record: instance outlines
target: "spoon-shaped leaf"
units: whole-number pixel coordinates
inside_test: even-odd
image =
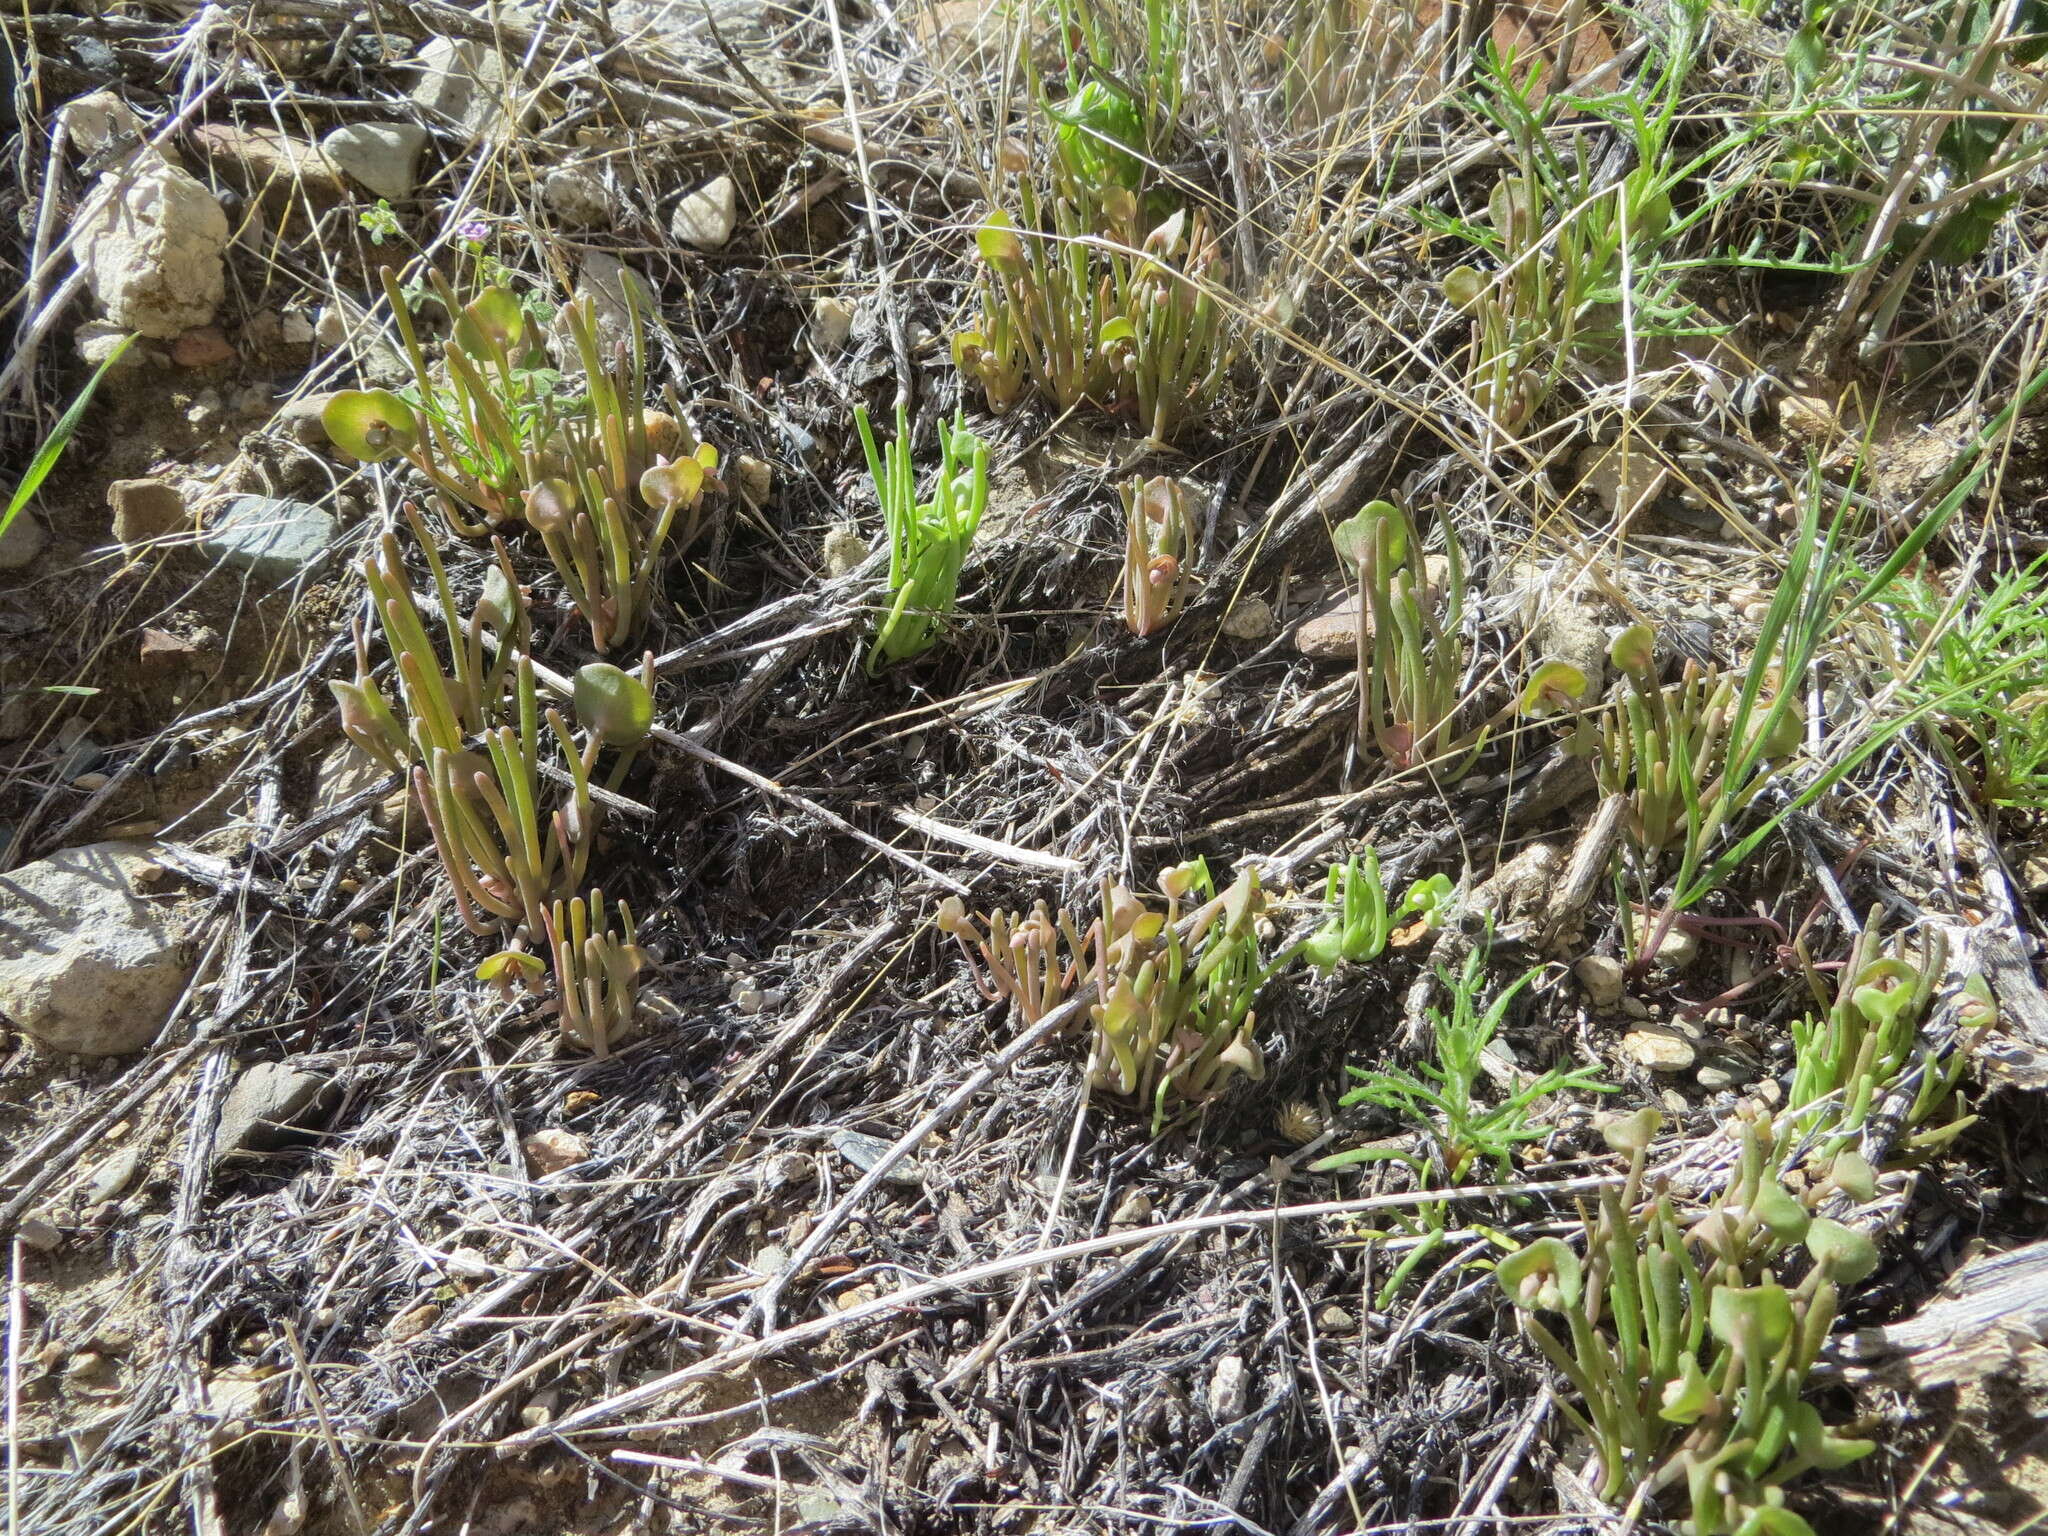
[[[653,700],[642,680],[610,663],[596,662],[580,668],[573,684],[573,708],[585,727],[600,736],[608,747],[634,747],[645,741],[653,724]]]
[[[339,391],[322,410],[322,424],[330,440],[347,454],[366,463],[381,463],[408,450],[418,441],[418,426],[414,412],[401,398],[389,390]]]

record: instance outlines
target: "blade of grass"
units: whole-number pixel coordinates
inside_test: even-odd
[[[87,382],[39,449],[0,517],[0,539],[4,537],[14,520],[34,497],[75,433],[102,379],[119,361],[136,337],[132,334],[120,341]]]

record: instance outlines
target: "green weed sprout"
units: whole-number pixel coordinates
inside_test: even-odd
[[[897,410],[897,435],[885,453],[878,449],[865,408],[856,407],[855,417],[889,537],[891,605],[879,622],[866,664],[871,676],[883,666],[915,657],[931,646],[941,619],[954,608],[961,569],[986,506],[988,494],[988,455],[986,445],[965,427],[964,414],[958,414],[951,428],[940,427],[942,464],[930,503],[917,501],[907,411],[900,403]]]
[[[1823,1016],[1793,1022],[1794,1068],[1786,1109],[1794,1124],[1823,1133],[1823,1146],[1839,1147],[1864,1130],[1874,1108],[1917,1064],[1918,1086],[1904,1122],[1909,1129],[1927,1122],[1950,1098],[1969,1060],[1967,1048],[1944,1052],[1923,1042],[1920,1032],[1947,961],[1947,939],[1939,928],[1927,929],[1911,959],[1885,953],[1876,913],[1872,913],[1842,970],[1833,1004]],[[1995,1007],[1981,982],[1966,996],[1965,1022],[1978,1032],[1995,1020]],[[1964,1117],[1915,1139],[1921,1147],[1945,1142],[1961,1132],[1975,1117]]]
[[[323,424],[335,445],[368,464],[403,456],[436,489],[438,510],[464,537],[483,537],[491,527],[519,519],[526,488],[542,477],[536,453],[554,432],[563,407],[560,378],[530,333],[527,312],[511,289],[493,284],[464,305],[439,271],[428,273],[435,294],[453,322],[438,375],[431,369],[396,273],[387,266],[379,273],[415,377],[409,396],[383,389],[338,391],[323,410]],[[463,509],[482,515],[479,523]]]
[[[1429,1009],[1437,1061],[1410,1070],[1400,1067],[1346,1068],[1360,1082],[1339,1101],[1346,1107],[1366,1102],[1398,1115],[1422,1131],[1430,1144],[1425,1157],[1374,1147],[1337,1153],[1313,1165],[1319,1171],[1348,1167],[1363,1161],[1392,1159],[1408,1163],[1421,1176],[1455,1185],[1479,1169],[1503,1178],[1510,1172],[1513,1147],[1546,1135],[1545,1128],[1531,1124],[1531,1114],[1544,1099],[1566,1091],[1610,1092],[1592,1068],[1550,1069],[1492,1105],[1483,1104],[1476,1090],[1483,1074],[1482,1055],[1496,1034],[1515,996],[1542,972],[1530,970],[1503,990],[1482,1010],[1478,1001],[1486,986],[1486,947],[1476,946],[1456,973],[1439,966],[1437,975],[1450,995],[1451,1010]]]
[[[1735,188],[1711,190],[1681,214],[1673,208],[1672,190],[1700,181],[1713,163],[1770,130],[1764,125],[1712,137],[1698,153],[1684,159],[1677,147],[1687,89],[1704,37],[1704,7],[1674,7],[1671,26],[1653,44],[1654,74],[1646,68],[1638,89],[1585,98],[1554,91],[1541,65],[1488,48],[1474,101],[1513,149],[1513,167],[1493,189],[1482,220],[1424,214],[1426,223],[1487,253],[1499,266],[1490,274],[1462,265],[1443,279],[1445,298],[1473,319],[1471,391],[1476,405],[1509,432],[1531,419],[1576,361],[1610,359],[1626,341],[1714,334],[1681,290],[1684,265],[1666,257],[1680,233],[1715,216]],[[1609,180],[1594,146],[1601,136],[1554,133],[1560,109],[1603,119],[1632,150],[1633,168],[1617,182]]]
[[[2021,811],[2048,810],[2048,558],[2000,576],[1985,590],[1970,589],[1950,600],[1927,581],[1904,581],[1884,605],[1902,623],[1912,647],[1926,658],[1907,691],[1912,704],[1931,706],[1941,728],[1929,733],[1957,776],[1984,804]]]
[[[1183,599],[1189,557],[1196,538],[1182,482],[1162,475],[1146,479],[1135,479],[1123,488],[1127,540],[1120,585],[1124,620],[1132,636],[1145,639],[1172,621]]]
[[[1627,796],[1626,839],[1645,875],[1665,850],[1682,846],[1688,868],[1693,867],[1722,827],[1743,811],[1803,740],[1804,710],[1796,696],[1777,701],[1782,688],[1779,670],[1759,655],[1746,679],[1688,661],[1678,682],[1667,686],[1656,679],[1653,631],[1641,623],[1621,632],[1610,645],[1609,656],[1630,684],[1588,734],[1602,791]]]
[[[1560,1238],[1541,1238],[1499,1262],[1496,1279],[1521,1314],[1523,1331],[1570,1383],[1580,1401],[1563,1409],[1598,1452],[1601,1497],[1619,1503],[1638,1487],[1653,1495],[1683,1485],[1692,1511],[1679,1528],[1693,1536],[1811,1536],[1807,1524],[1784,1506],[1784,1485],[1807,1469],[1837,1469],[1871,1452],[1873,1442],[1834,1435],[1801,1392],[1838,1311],[1838,1287],[1868,1275],[1879,1257],[1865,1235],[1810,1211],[1781,1184],[1767,1123],[1745,1120],[1740,1166],[1708,1216],[1684,1230],[1667,1191],[1640,1206],[1646,1153],[1662,1117],[1648,1107],[1608,1127],[1609,1144],[1631,1159],[1623,1188],[1604,1190],[1597,1211],[1584,1217],[1585,1260]],[[1801,1250],[1810,1263],[1802,1280],[1790,1287],[1778,1282],[1773,1267]],[[1569,1345],[1541,1320],[1542,1314],[1564,1315]]]
[[[1422,1133],[1426,1144],[1420,1153],[1378,1146],[1338,1152],[1311,1165],[1314,1171],[1332,1171],[1371,1161],[1396,1161],[1408,1167],[1419,1189],[1454,1187],[1481,1169],[1497,1179],[1509,1176],[1513,1148],[1547,1133],[1530,1119],[1542,1101],[1564,1091],[1612,1092],[1590,1068],[1550,1069],[1492,1105],[1482,1104],[1476,1091],[1483,1072],[1482,1057],[1517,993],[1541,972],[1527,971],[1482,1010],[1478,1002],[1486,982],[1485,946],[1472,949],[1458,974],[1439,966],[1437,974],[1451,996],[1451,1012],[1430,1009],[1436,1060],[1416,1067],[1346,1068],[1360,1083],[1339,1100],[1345,1107],[1366,1103],[1397,1115]],[[1442,1200],[1419,1205],[1412,1218],[1401,1218],[1411,1234],[1420,1238],[1378,1293],[1377,1305],[1385,1308],[1423,1261],[1445,1242],[1450,1213]]]
[[[1413,882],[1399,903],[1389,907],[1375,850],[1369,848],[1340,865],[1329,866],[1322,905],[1329,914],[1323,926],[1300,946],[1300,954],[1315,968],[1327,974],[1341,961],[1363,965],[1382,954],[1396,924],[1411,914],[1422,915],[1430,928],[1439,926],[1453,889],[1448,877],[1440,874]]]
[[[1419,535],[1409,514],[1387,501],[1374,501],[1333,530],[1333,542],[1344,565],[1355,572],[1362,593],[1357,634],[1359,684],[1358,733],[1361,745],[1371,742],[1397,770],[1428,762],[1432,773],[1451,782],[1463,776],[1486,743],[1486,727],[1462,734],[1456,730],[1465,655],[1460,631],[1465,587],[1463,553],[1456,536],[1446,529],[1447,588],[1442,619],[1424,579]]]
[[[980,322],[954,338],[953,355],[963,374],[981,384],[992,411],[1002,412],[1015,405],[1027,380],[1062,412],[1085,402],[1133,416],[1155,442],[1165,442],[1214,398],[1234,354],[1237,327],[1232,310],[1214,292],[1228,275],[1221,248],[1204,215],[1176,211],[1147,232],[1139,226],[1137,197],[1114,185],[1092,213],[1063,195],[1042,206],[1028,179],[1019,179],[1020,222],[998,208],[976,235],[982,265]]]
[[[559,1023],[565,1036],[602,1058],[609,1054],[610,1044],[626,1036],[634,1022],[640,974],[647,964],[647,955],[637,943],[632,911],[622,900],[617,905],[620,932],[612,929],[601,888],[586,897],[554,902],[545,919],[558,995]]]

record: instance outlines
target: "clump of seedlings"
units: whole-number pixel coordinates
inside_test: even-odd
[[[578,299],[563,311],[583,371],[581,393],[569,393],[534,335],[527,308],[510,289],[494,285],[464,306],[441,274],[431,274],[435,292],[455,321],[435,373],[427,359],[394,272],[382,275],[416,377],[410,391],[342,391],[322,413],[328,435],[346,452],[371,464],[402,456],[435,487],[437,508],[457,533],[472,538],[522,520],[537,533],[600,653],[635,639],[649,614],[655,576],[667,548],[686,548],[703,530],[702,501],[717,486],[717,450],[694,442],[675,416],[645,409],[645,354],[635,289],[627,286],[628,337],[605,357],[592,299]]]
[[[1903,1119],[1908,1130],[1926,1123],[1950,1100],[1969,1060],[1968,1046],[1996,1021],[1996,1005],[1981,977],[1966,982],[1958,1013],[1958,1025],[1967,1034],[1946,1050],[1924,1040],[1921,1033],[1947,962],[1947,940],[1939,927],[1926,930],[1910,960],[1900,947],[1887,954],[1874,912],[1858,937],[1842,969],[1832,1005],[1822,1014],[1793,1022],[1794,1070],[1785,1106],[1793,1124],[1821,1135],[1823,1147],[1846,1146],[1866,1129],[1876,1106],[1897,1085],[1918,1080]],[[1974,1120],[1965,1115],[1912,1139],[1920,1149],[1948,1143]]]
[[[1705,1218],[1684,1225],[1669,1191],[1658,1189],[1642,1204],[1646,1154],[1662,1118],[1648,1107],[1608,1127],[1608,1143],[1631,1160],[1623,1187],[1603,1191],[1597,1210],[1583,1218],[1584,1260],[1565,1240],[1547,1236],[1520,1249],[1497,1266],[1499,1285],[1520,1312],[1524,1332],[1567,1379],[1578,1401],[1560,1406],[1595,1448],[1598,1492],[1606,1500],[1683,1495],[1691,1514],[1678,1527],[1692,1536],[1811,1536],[1805,1522],[1785,1507],[1785,1484],[1809,1469],[1837,1469],[1871,1452],[1873,1442],[1835,1434],[1802,1393],[1838,1310],[1838,1288],[1867,1276],[1879,1260],[1871,1239],[1847,1225],[1817,1216],[1780,1181],[1781,1152],[1767,1120],[1743,1121],[1740,1166]],[[1839,1187],[1867,1199],[1869,1167],[1851,1152],[1807,1192],[1811,1201]],[[1541,1319],[1562,1315],[1569,1343]],[[1803,1272],[1792,1285],[1778,1278],[1787,1266]]]
[[[1488,1104],[1480,1092],[1484,1057],[1517,994],[1542,973],[1530,970],[1481,1007],[1487,979],[1487,946],[1472,947],[1458,972],[1439,965],[1437,974],[1450,999],[1450,1009],[1429,1008],[1435,1060],[1406,1066],[1346,1067],[1360,1082],[1339,1101],[1346,1108],[1366,1103],[1393,1114],[1422,1133],[1420,1148],[1373,1146],[1339,1152],[1312,1165],[1316,1171],[1330,1171],[1366,1162],[1397,1162],[1407,1167],[1418,1189],[1448,1189],[1477,1176],[1506,1179],[1515,1148],[1549,1133],[1535,1115],[1545,1101],[1568,1091],[1611,1092],[1590,1067],[1550,1068]],[[1446,1241],[1450,1215],[1447,1201],[1430,1201],[1400,1219],[1415,1242],[1381,1290],[1376,1304],[1385,1307],[1419,1265]]]
[[[652,723],[652,656],[645,657],[638,677],[601,662],[578,674],[575,703],[581,741],[557,708],[540,708],[530,651],[530,621],[503,546],[483,594],[466,622],[460,618],[443,564],[417,513],[408,512],[432,573],[437,613],[449,660],[429,634],[393,536],[387,534],[361,570],[398,674],[398,707],[386,698],[371,666],[363,633],[359,626],[354,680],[332,683],[345,732],[356,745],[389,770],[408,773],[466,925],[479,935],[517,929],[540,934],[548,904],[580,890],[599,822],[590,787],[602,753],[615,752],[610,781],[615,787]],[[550,808],[542,780],[566,784],[567,800]]]
[[[988,500],[988,447],[965,426],[964,413],[940,428],[941,466],[929,502],[918,501],[907,408],[898,404],[896,438],[884,449],[878,448],[865,408],[856,408],[855,417],[889,540],[889,607],[880,617],[866,664],[871,675],[887,665],[916,657],[931,646],[941,622],[955,607],[960,573]]]
[[[982,264],[980,323],[955,337],[954,358],[964,374],[980,383],[991,409],[1001,414],[1017,403],[1027,382],[1063,412],[1085,401],[1134,418],[1154,442],[1166,442],[1214,398],[1235,352],[1237,325],[1233,308],[1218,296],[1229,269],[1205,213],[1178,209],[1148,230],[1140,229],[1138,197],[1123,185],[1110,185],[1084,207],[1074,196],[1056,195],[1043,207],[1026,176],[1018,184],[1021,222],[999,209],[991,214],[976,237]]]
[[[1098,915],[1084,933],[1070,910],[1053,911],[1040,901],[1029,915],[994,911],[978,925],[957,897],[940,906],[937,925],[955,938],[984,997],[1008,1001],[1024,1022],[1034,1024],[1066,1000],[1084,975],[1096,985],[1086,1070],[1088,1081],[1152,1107],[1154,1131],[1164,1125],[1173,1100],[1199,1106],[1218,1097],[1235,1074],[1263,1077],[1263,1057],[1255,1038],[1254,1002],[1263,986],[1292,958],[1292,951],[1263,964],[1259,928],[1267,903],[1255,872],[1248,869],[1219,895],[1203,860],[1170,868],[1161,878],[1165,907],[1154,907],[1122,885],[1103,881]]]
[[[602,889],[593,889],[587,897],[555,902],[546,915],[547,935],[557,989],[560,1026],[567,1037],[602,1058],[609,1053],[610,1044],[628,1034],[634,1021],[641,973],[647,963],[646,953],[637,943],[632,911],[624,901],[617,902],[618,928],[613,928]]]

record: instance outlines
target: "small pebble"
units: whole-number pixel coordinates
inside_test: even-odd
[[[31,1214],[23,1217],[16,1228],[16,1235],[25,1246],[37,1252],[49,1253],[62,1243],[62,1235],[58,1228],[42,1216]]]
[[[1625,1036],[1622,1042],[1622,1051],[1639,1064],[1658,1072],[1679,1072],[1691,1067],[1696,1059],[1696,1051],[1692,1044],[1676,1033],[1654,1030],[1635,1030]]]
[[[387,1331],[387,1337],[396,1342],[402,1342],[416,1337],[428,1330],[440,1318],[441,1310],[439,1304],[427,1303],[401,1314],[393,1320]]]
[[[1262,597],[1255,595],[1245,595],[1233,606],[1221,623],[1222,632],[1229,638],[1242,641],[1259,641],[1269,637],[1277,630],[1277,620],[1269,603]]]
[[[1125,1195],[1111,1214],[1110,1223],[1116,1227],[1132,1227],[1148,1223],[1153,1213],[1153,1203],[1143,1190],[1133,1189]]]
[[[767,994],[761,990],[749,986],[736,989],[732,996],[733,1005],[742,1016],[757,1016],[765,1005]]]
[[[529,1135],[522,1143],[522,1149],[536,1175],[546,1176],[581,1163],[589,1156],[588,1144],[580,1137],[563,1129],[546,1129]]]
[[[1598,1010],[1610,1009],[1622,1002],[1626,971],[1621,962],[1613,957],[1588,954],[1575,963],[1574,972],[1593,1007]]]

